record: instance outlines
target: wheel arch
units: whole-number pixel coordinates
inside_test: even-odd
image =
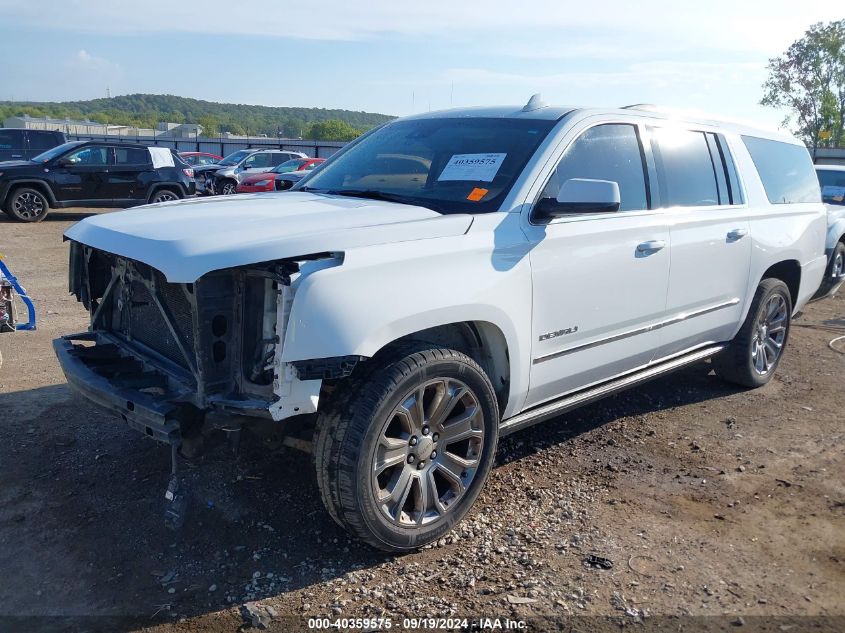
[[[508,343],[504,333],[497,325],[488,321],[461,321],[436,326],[407,334],[384,345],[376,352],[376,356],[388,348],[401,343],[415,341],[430,343],[435,346],[448,348],[465,353],[479,364],[485,372],[493,385],[497,398],[500,414],[504,412],[510,396],[511,370]]]
[[[56,199],[49,185],[46,181],[39,179],[16,179],[11,181],[6,189],[2,199],[0,202],[0,206],[4,206],[16,190],[22,187],[27,187],[36,189],[46,197],[50,207],[55,208],[58,204]]]
[[[776,263],[770,266],[763,274],[758,283],[765,279],[770,278],[778,279],[786,284],[789,290],[793,307],[798,303],[801,279],[801,265],[797,260],[791,259],[787,259]]]
[[[159,182],[151,186],[150,191],[147,197],[147,203],[150,203],[156,194],[163,189],[173,190],[178,195],[180,199],[184,199],[187,195],[181,184],[177,182]]]

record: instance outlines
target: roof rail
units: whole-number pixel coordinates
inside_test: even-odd
[[[528,112],[540,109],[547,107],[547,104],[543,101],[540,93],[538,93],[533,95],[522,109],[523,112]]]
[[[657,105],[653,104],[645,103],[641,103],[639,104],[635,104],[623,106],[621,109],[626,109],[647,111],[656,112],[661,110]]]

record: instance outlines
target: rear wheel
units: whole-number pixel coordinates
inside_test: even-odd
[[[377,366],[339,383],[319,421],[315,441],[317,477],[323,501],[334,520],[362,540],[383,551],[407,551],[437,540],[463,518],[477,497],[492,467],[498,436],[498,411],[493,387],[483,370],[468,356],[450,349],[424,347],[387,354]]]
[[[779,363],[788,340],[792,311],[791,295],[785,283],[777,279],[765,279],[760,283],[753,299],[746,319],[738,333],[726,349],[714,359],[715,368],[718,374],[727,380],[751,388],[762,386],[770,381]]]
[[[842,282],[845,275],[845,243],[839,242],[836,246],[830,260],[824,279],[816,297],[821,297],[827,295],[837,288]]]
[[[169,189],[161,189],[156,191],[151,200],[151,203],[159,203],[173,201],[181,199],[177,192]]]
[[[7,213],[14,219],[23,222],[28,222],[32,223],[41,221],[45,218],[49,211],[49,205],[47,199],[40,191],[30,188],[18,188],[8,198],[5,209]]]

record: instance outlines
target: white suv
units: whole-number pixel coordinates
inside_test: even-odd
[[[274,431],[290,444],[313,451],[320,494],[334,521],[377,548],[401,552],[438,539],[466,514],[490,472],[499,437],[708,356],[722,377],[749,388],[768,383],[783,354],[792,318],[818,289],[825,269],[825,211],[808,151],[793,137],[707,120],[680,119],[641,109],[582,109],[544,106],[534,99],[527,106],[454,110],[398,119],[352,142],[289,192],[247,198],[194,201],[88,218],[69,229],[71,290],[91,312],[90,331],[57,339],[55,347],[69,382],[149,436],[170,444],[177,467],[177,447],[192,455],[214,429]],[[171,482],[169,498],[178,497],[178,475]]]

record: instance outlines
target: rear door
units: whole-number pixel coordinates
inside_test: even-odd
[[[531,246],[533,301],[532,329],[533,339],[529,392],[525,405],[529,407],[632,370],[651,362],[660,338],[650,327],[664,318],[670,261],[669,230],[661,211],[651,210],[648,171],[637,124],[605,123],[582,129],[560,157],[557,168],[539,198],[554,198],[565,179],[580,178],[615,181],[620,187],[621,205],[619,212],[575,214],[543,222],[533,219],[523,226]]]
[[[6,129],[0,128],[0,161],[25,160],[25,141],[23,129]]]
[[[150,153],[147,149],[141,148],[114,146],[112,150],[113,158],[113,164],[109,171],[107,181],[108,195],[116,206],[129,206],[145,201],[151,182],[156,178],[156,173],[153,168]]]
[[[656,167],[659,199],[670,229],[671,243],[671,269],[667,299],[667,321],[660,327],[661,343],[657,356],[666,356],[708,343],[730,340],[742,318],[743,304],[748,285],[752,243],[748,213],[728,145],[721,134],[682,127],[648,127]]]

